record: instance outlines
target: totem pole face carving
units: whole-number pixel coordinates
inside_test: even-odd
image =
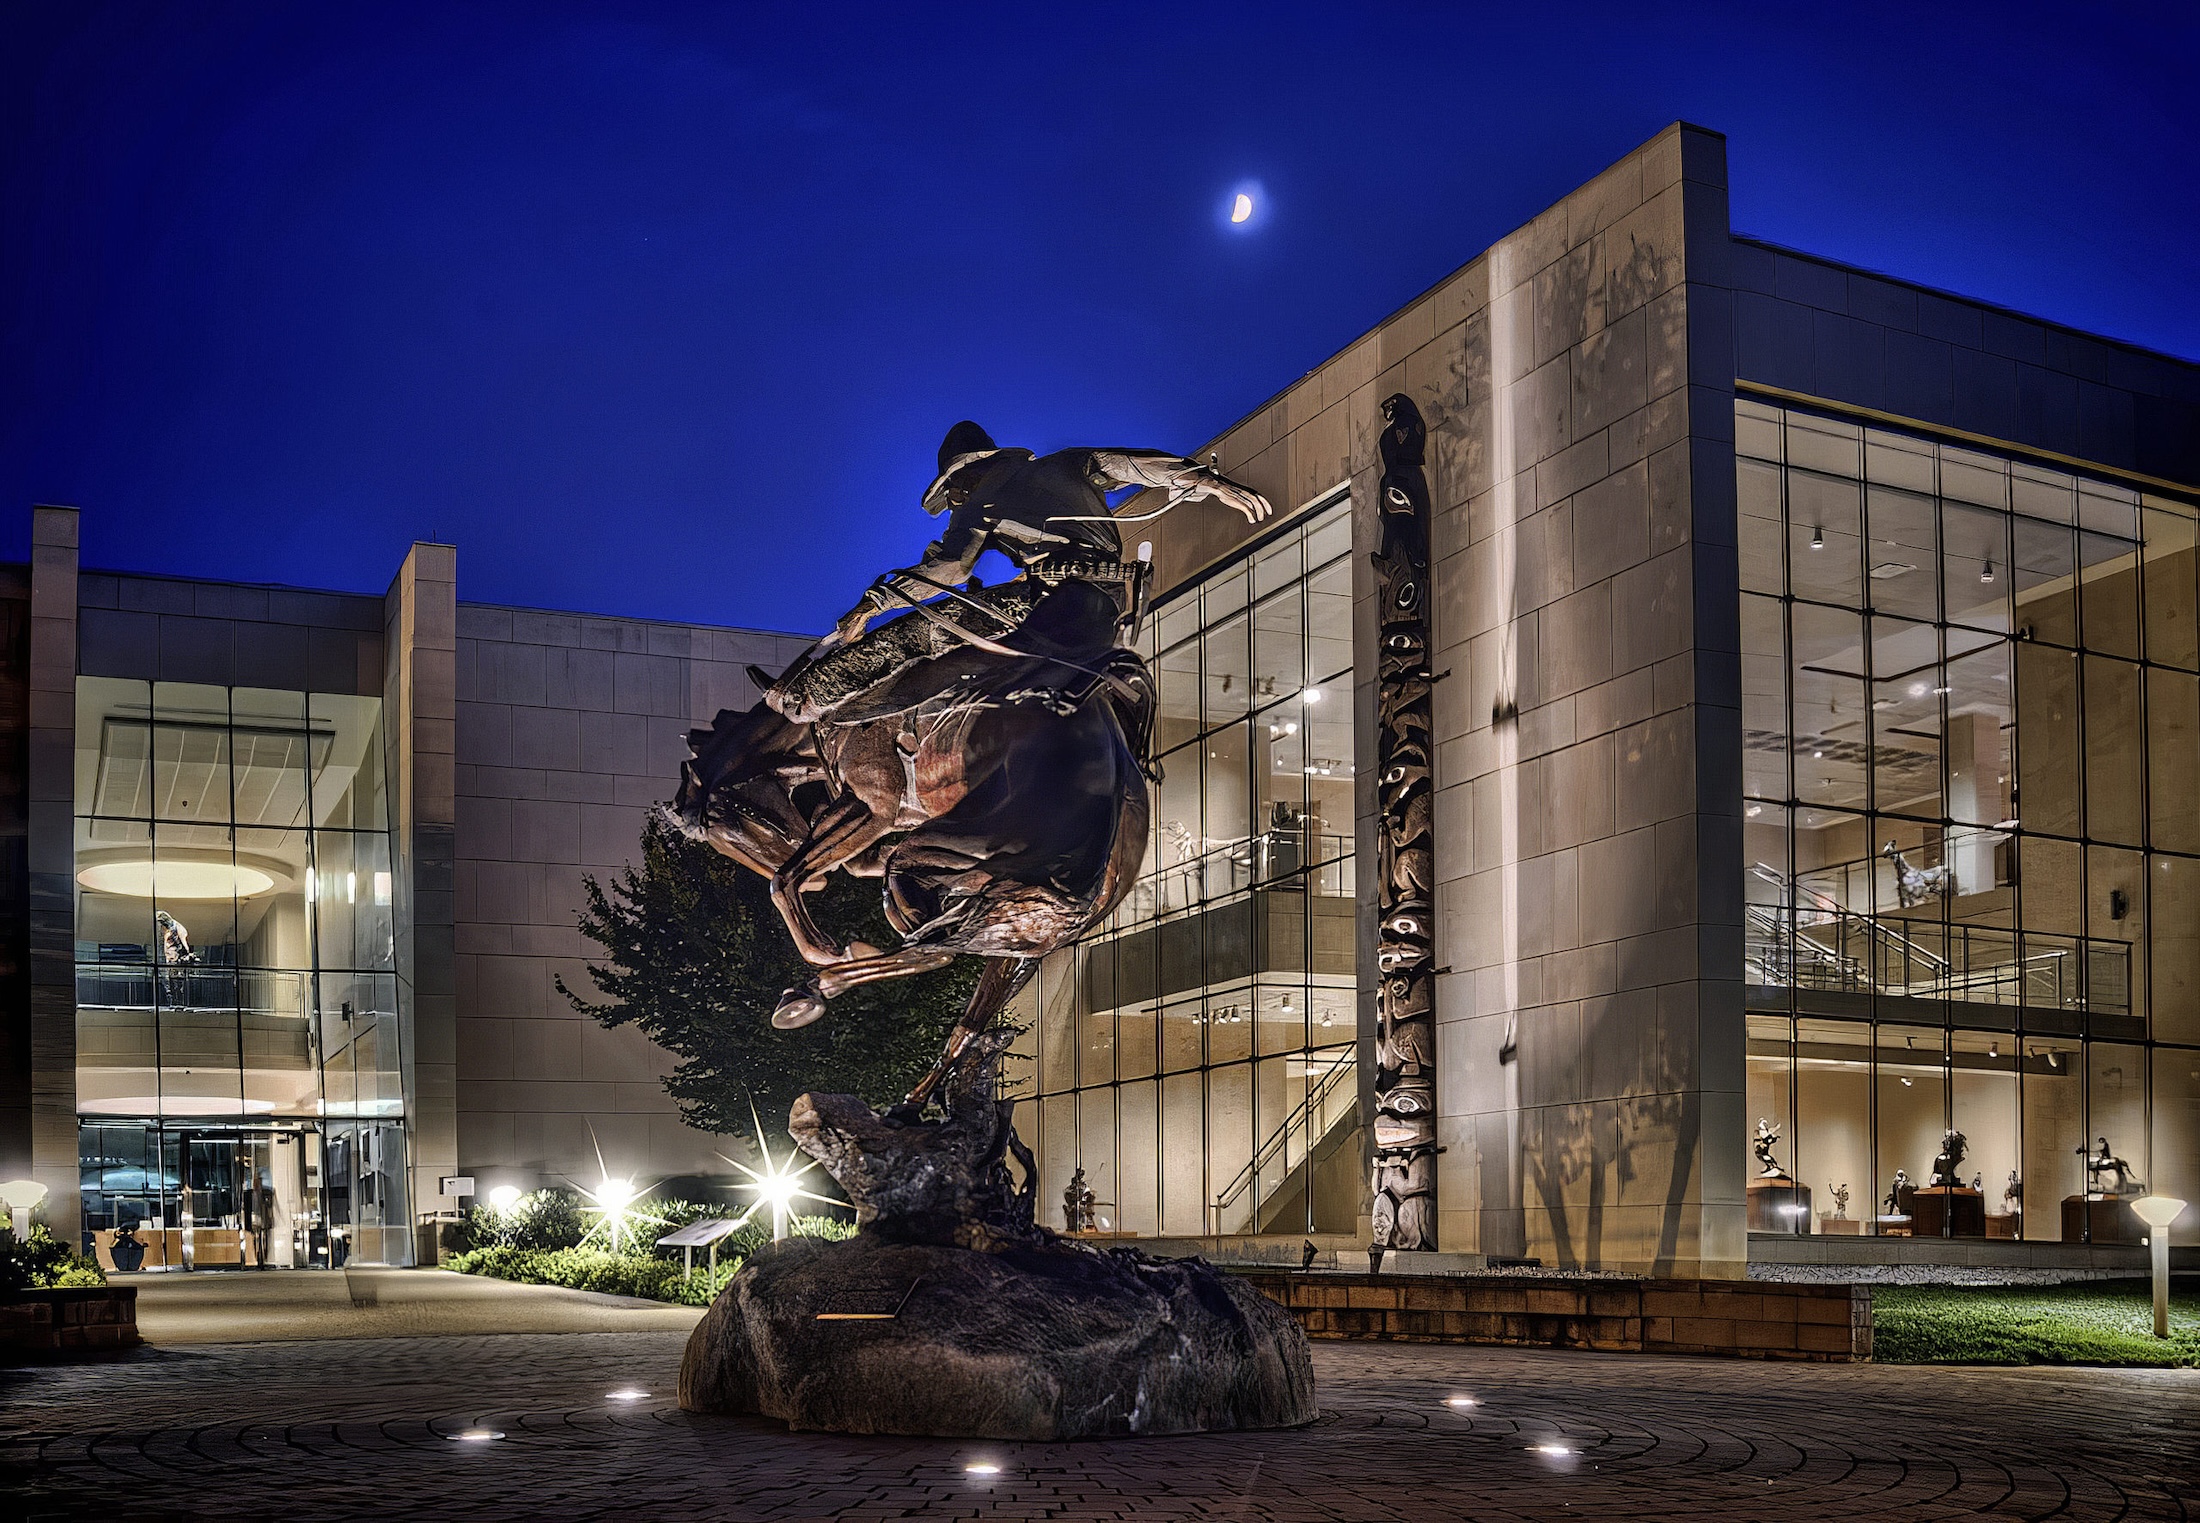
[[[1434,924],[1430,901],[1433,893],[1430,632],[1427,624],[1429,496],[1423,465],[1425,429],[1415,404],[1402,394],[1382,403],[1385,426],[1379,442],[1383,471],[1379,495],[1381,542],[1374,555],[1380,619],[1375,783],[1379,816],[1378,1007],[1373,1226],[1373,1251],[1435,1249],[1436,1137],[1433,1005]]]

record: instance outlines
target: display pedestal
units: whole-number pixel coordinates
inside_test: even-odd
[[[1808,1235],[1810,1230],[1811,1190],[1790,1179],[1760,1178],[1751,1181],[1747,1188],[1747,1226],[1749,1231]]]
[[[1913,1220],[1912,1233],[1918,1237],[1957,1237],[1980,1238],[1986,1236],[1984,1201],[1980,1191],[1964,1187],[1936,1187],[1928,1186],[1909,1192],[1908,1208]]]
[[[1862,1235],[1864,1223],[1861,1219],[1821,1216],[1818,1220],[1818,1232],[1824,1235]]]
[[[1904,1214],[1884,1214],[1875,1218],[1876,1235],[1886,1237],[1908,1237],[1912,1235],[1913,1218]]]
[[[1991,1239],[2018,1239],[2021,1235],[2021,1217],[2014,1214],[1995,1215],[1990,1213],[1986,1218],[1986,1236]]]
[[[2146,1238],[2146,1230],[2126,1200],[2116,1196],[2074,1196],[2062,1201],[2062,1239],[2067,1243],[2086,1241],[2096,1244],[2143,1244]]]

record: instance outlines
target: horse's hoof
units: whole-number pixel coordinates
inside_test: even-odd
[[[824,999],[810,989],[789,989],[771,1017],[771,1025],[778,1030],[793,1030],[812,1024],[826,1013],[827,1005]]]

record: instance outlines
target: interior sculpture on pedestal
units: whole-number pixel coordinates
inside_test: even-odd
[[[1148,450],[1002,450],[972,422],[949,432],[923,506],[950,523],[916,565],[881,576],[826,638],[778,677],[757,671],[762,701],[695,733],[672,816],[680,828],[761,874],[812,976],[785,994],[771,1020],[786,1029],[825,1017],[835,996],[864,983],[923,973],[970,954],[988,962],[937,1063],[902,1102],[881,1115],[853,1095],[802,1095],[789,1129],[856,1205],[858,1236],[840,1244],[798,1239],[758,1253],[728,1285],[691,1338],[680,1381],[684,1407],[774,1416],[803,1429],[1036,1439],[1296,1425],[1315,1415],[1305,1335],[1281,1308],[1199,1260],[1167,1261],[1065,1239],[1035,1221],[1037,1175],[998,1093],[997,1063],[1012,1034],[993,1023],[1045,956],[1106,918],[1135,880],[1147,842],[1155,684],[1127,642],[1143,614],[1148,557],[1125,560],[1106,492],[1131,485],[1166,493],[1157,512],[1209,497],[1259,523],[1269,504],[1209,465]],[[802,896],[835,869],[880,880],[899,949],[839,945],[807,914]],[[1021,574],[984,588],[971,575],[986,549],[1003,553]]]

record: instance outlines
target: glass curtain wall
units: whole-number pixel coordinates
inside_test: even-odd
[[[402,1188],[405,1114],[396,1008],[391,867],[379,698],[83,677],[79,680],[75,786],[80,1141],[88,1247],[111,1257],[115,1229],[136,1223],[148,1266],[340,1264],[347,1259],[402,1263],[410,1242]]]
[[[1353,1231],[1364,1187],[1354,1048],[1356,1029],[1351,529],[1346,501],[1323,507],[1158,605],[1139,636],[1161,691],[1151,839],[1143,873],[1123,905],[1085,942],[1050,956],[1011,1014],[1021,1024],[1018,1126],[1040,1157],[1042,1210],[1059,1216],[1063,1190],[1082,1167],[1101,1229],[1143,1236]]]
[[[2191,1197],[2200,1184],[2200,629],[2195,626],[2195,504],[1972,449],[1745,400],[1736,405],[1744,673],[1745,870],[1750,1116],[1783,1127],[1781,1161],[1816,1197],[1801,1230],[2095,1239],[2131,1230],[2086,1201],[2137,1183]],[[1895,1188],[1925,1186],[1949,1130],[1968,1146],[1956,1176],[1981,1193],[1982,1210],[1929,1222]],[[2089,1169],[2104,1143],[2125,1171]]]

